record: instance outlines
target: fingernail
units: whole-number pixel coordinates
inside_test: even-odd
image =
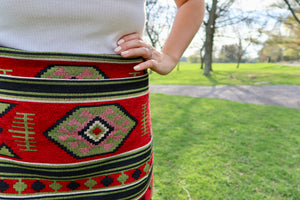
[[[114,51],[117,52],[118,52],[122,49],[121,48],[119,45],[118,47],[116,47]]]
[[[140,66],[138,65],[134,67],[134,70],[139,70],[140,68]]]
[[[126,55],[130,52],[128,51],[125,51],[121,52],[121,55]]]
[[[122,39],[118,41],[117,44],[119,45],[125,42],[123,39]]]

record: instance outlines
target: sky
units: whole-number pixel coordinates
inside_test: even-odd
[[[265,10],[267,6],[273,3],[277,2],[277,0],[237,0],[237,1],[239,5],[243,10],[248,10],[246,11],[253,10]]]

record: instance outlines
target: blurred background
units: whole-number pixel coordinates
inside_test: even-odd
[[[153,200],[300,200],[300,194],[300,5],[299,0],[206,0],[206,14],[203,25],[175,69],[168,76],[161,76],[150,72],[151,95],[151,113],[155,154]],[[147,0],[147,20],[144,38],[156,48],[161,48],[170,30],[176,9],[173,0]]]
[[[202,27],[190,46],[186,51],[182,60],[192,62],[200,62],[205,63],[206,69],[203,75],[209,75],[212,62],[233,63],[280,62],[299,63],[300,57],[300,4],[299,0],[212,0],[206,0],[206,16]],[[176,7],[173,1],[159,0],[147,0],[147,4],[146,11],[148,20],[146,24],[145,38],[156,48],[160,48],[164,42],[169,31],[175,14]]]

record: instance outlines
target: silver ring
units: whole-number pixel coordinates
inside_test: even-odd
[[[149,50],[150,56],[144,59],[146,59],[147,60],[151,58],[152,58],[153,54],[153,52],[152,48],[148,48],[150,47],[146,48]]]

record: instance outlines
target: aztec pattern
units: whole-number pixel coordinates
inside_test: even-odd
[[[152,173],[153,153],[151,123],[149,105],[149,95],[148,76],[147,72],[135,72],[132,67],[142,61],[138,58],[126,59],[116,55],[92,55],[38,52],[30,52],[0,47],[0,199],[50,199],[113,200],[124,199],[151,200],[153,179]]]

